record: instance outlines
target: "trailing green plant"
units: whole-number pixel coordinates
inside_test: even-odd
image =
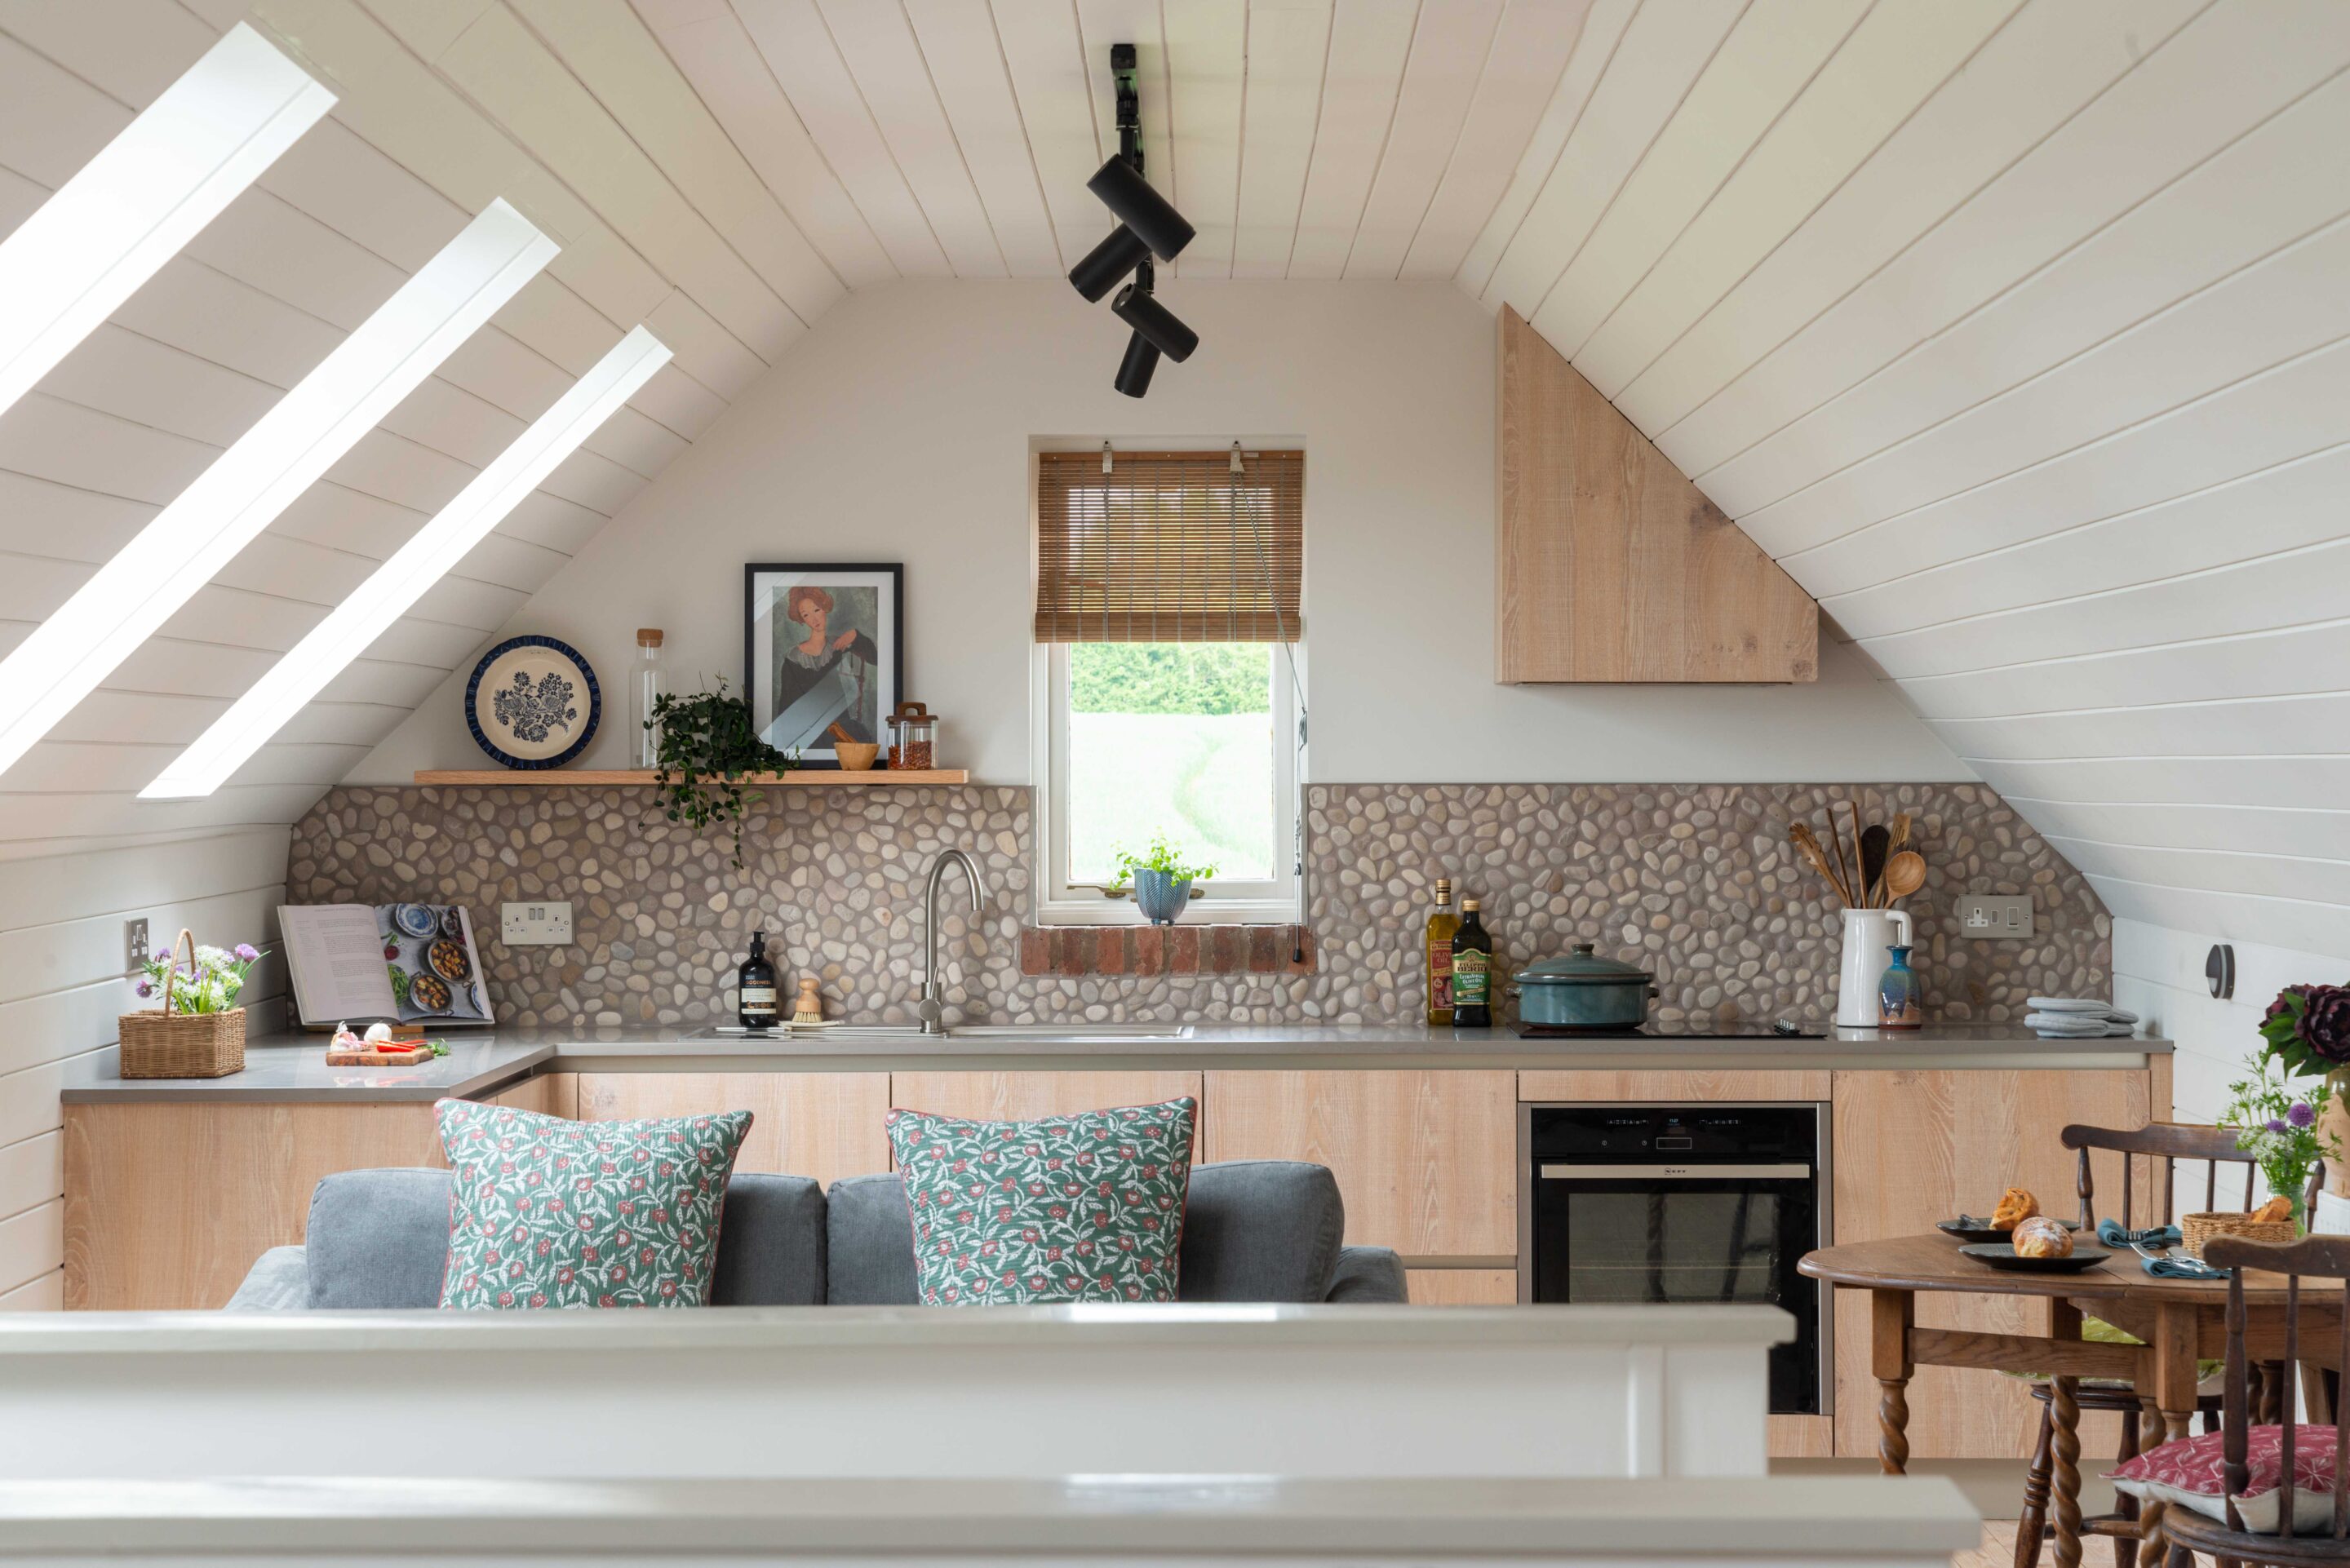
[[[733,826],[733,865],[742,868],[742,824],[746,809],[741,781],[749,774],[789,772],[797,761],[764,742],[757,734],[747,699],[730,695],[723,677],[714,691],[692,695],[661,694],[654,704],[650,720],[658,729],[656,782],[666,818],[702,831],[723,823]]]
[[[1209,880],[1215,875],[1215,867],[1208,863],[1188,864],[1182,859],[1180,849],[1170,844],[1165,834],[1155,834],[1145,854],[1139,857],[1119,846],[1114,858],[1118,872],[1111,891],[1123,891],[1135,873],[1146,870],[1165,875],[1176,882]]]

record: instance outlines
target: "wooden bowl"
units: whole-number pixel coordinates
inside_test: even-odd
[[[836,753],[840,768],[845,771],[858,772],[872,771],[879,750],[878,743],[838,742],[835,745]]]

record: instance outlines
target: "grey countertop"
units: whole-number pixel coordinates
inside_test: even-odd
[[[1393,1025],[1196,1026],[1183,1038],[1118,1032],[1118,1026],[1045,1025],[935,1037],[897,1032],[833,1033],[778,1039],[691,1038],[690,1031],[664,1027],[449,1032],[450,1055],[413,1068],[327,1067],[324,1035],[284,1033],[251,1042],[244,1072],[216,1079],[121,1080],[112,1049],[80,1059],[70,1066],[61,1098],[68,1104],[137,1102],[419,1102],[484,1096],[538,1071],[650,1072],[797,1072],[1168,1070],[1544,1069],[2075,1069],[2135,1067],[2172,1049],[2169,1041],[2146,1038],[2049,1041],[2016,1024],[1940,1024],[1912,1032],[1831,1029],[1820,1039],[1617,1036],[1525,1041],[1506,1031],[1456,1031],[1411,1023]]]

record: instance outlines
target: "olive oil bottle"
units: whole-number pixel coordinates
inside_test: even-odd
[[[1457,1028],[1492,1028],[1491,985],[1493,944],[1482,921],[1478,898],[1461,899],[1462,919],[1451,942],[1452,972],[1451,977],[1452,1024]]]
[[[1436,884],[1436,906],[1426,923],[1424,942],[1427,993],[1427,1023],[1431,1026],[1447,1026],[1454,1021],[1451,984],[1453,936],[1461,924],[1451,907],[1451,891],[1450,878],[1439,878]]]

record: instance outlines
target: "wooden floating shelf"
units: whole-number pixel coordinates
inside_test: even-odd
[[[652,770],[420,770],[413,775],[418,785],[459,786],[653,786],[657,776]],[[879,771],[854,772],[827,769],[807,769],[781,774],[746,774],[741,782],[747,785],[795,788],[860,788],[959,785],[970,783],[968,770]]]

